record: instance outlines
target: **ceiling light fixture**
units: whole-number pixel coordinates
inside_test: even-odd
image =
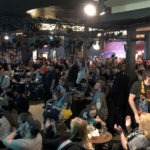
[[[96,16],[96,6],[92,4],[87,4],[84,8],[84,12],[89,16]]]
[[[5,35],[4,37],[4,41],[5,39],[6,41],[9,40],[10,36],[9,38],[9,35]]]
[[[92,1],[96,1],[91,3],[92,4],[88,4],[84,7],[84,11],[88,16],[92,16],[92,17],[97,15],[101,16],[106,14],[111,13],[111,8],[106,6],[105,1],[107,0],[94,0]]]

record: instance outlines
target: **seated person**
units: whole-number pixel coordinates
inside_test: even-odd
[[[20,113],[18,117],[18,125],[17,134],[15,138],[13,139],[17,139],[22,138],[25,136],[24,131],[25,130],[20,128],[24,128],[25,123],[28,119],[30,116],[32,119],[32,115],[29,111],[28,113]]]
[[[0,107],[0,149],[5,147],[2,142],[1,140],[7,135],[10,133],[11,129],[10,123],[9,122],[5,116],[4,117],[3,111]]]
[[[126,138],[125,135],[121,126],[116,124],[115,125],[114,127],[115,129],[120,135],[121,142],[123,149],[127,150],[129,149],[133,150],[134,149],[145,149],[150,146],[150,124],[149,126],[150,122],[150,113],[145,113],[141,114],[139,121],[139,125],[138,130],[134,130],[136,131],[130,133]],[[129,121],[125,123],[128,127],[129,129],[129,127],[131,124],[131,123],[130,119],[126,119]]]
[[[45,118],[45,114],[46,115],[52,111],[55,111],[56,114],[60,113],[59,114],[60,118],[59,119],[63,122],[69,127],[70,121],[70,119],[72,115],[72,110],[70,108],[70,104],[68,103],[64,103],[62,107],[63,108],[59,108],[52,104],[50,100],[50,102],[48,101],[46,105],[46,107],[43,113],[44,118]]]
[[[17,107],[16,103],[12,100],[7,99],[9,100],[6,99],[6,98],[1,97],[0,100],[1,98],[0,102],[1,108],[3,111],[4,116],[6,117],[10,124],[11,128],[16,128],[18,125],[17,119],[18,119]]]
[[[66,93],[67,90],[65,89],[67,88],[63,79],[60,78],[59,81],[58,85],[55,87],[54,91],[56,91],[60,90],[60,92],[62,95]]]
[[[56,150],[57,146],[61,143],[68,138],[67,134],[65,134],[66,129],[65,125],[61,120],[60,122],[61,118],[60,112],[56,109],[52,109],[51,111],[44,114],[44,127],[42,131],[41,131],[43,139],[43,149],[46,150],[50,150],[48,149],[55,150]]]
[[[57,150],[67,150],[65,149],[70,150],[92,150],[94,149],[91,142],[89,141],[87,129],[87,125],[85,121],[80,118],[77,117],[71,120],[71,122],[70,127],[71,125],[71,133],[70,138],[62,143],[58,146]]]
[[[46,120],[49,118],[53,118],[55,120],[59,120],[61,115],[60,116],[60,111],[58,109],[52,108],[49,110],[47,110],[43,112],[44,123],[45,125]]]
[[[12,68],[11,64],[7,64],[7,69],[5,73],[7,77],[8,76],[11,80],[14,76],[14,70]]]
[[[90,89],[88,83],[86,79],[81,79],[80,83],[77,88],[77,90],[78,90],[83,93],[85,97],[87,97],[91,96],[90,93]]]
[[[66,102],[67,103],[64,103],[62,108],[61,111],[62,120],[65,121],[69,119],[70,119],[70,118],[72,115],[72,111],[70,107],[70,104]]]
[[[61,94],[60,90],[56,91],[53,93],[53,99],[47,101],[46,107],[47,106],[49,105],[50,106],[49,109],[54,108],[55,108],[61,111],[64,106],[67,105],[68,110],[69,109],[71,105],[71,98],[69,94],[65,92],[64,94]]]
[[[41,125],[39,121],[37,120],[35,120],[31,117],[29,117],[26,122],[15,131],[10,134],[6,137],[2,139],[3,144],[8,148],[15,150],[24,150],[22,149],[31,150],[41,150],[42,148],[42,138],[40,133],[39,132],[41,129]],[[18,129],[20,133],[24,133],[24,136],[20,138],[16,139],[15,139],[17,135],[18,131]]]
[[[84,100],[85,105],[87,105],[91,102],[92,98],[91,88],[90,87],[86,79],[81,79],[80,84],[78,84],[76,94],[77,92],[77,98],[80,94],[80,99],[83,100]]]
[[[6,91],[10,86],[10,80],[5,74],[5,69],[4,68],[0,68],[0,82],[1,80],[0,85],[0,94],[2,94],[2,92]]]
[[[70,128],[70,123],[73,113],[68,103],[64,104],[64,105],[61,111],[61,118],[63,119],[61,119],[65,124],[67,128]]]
[[[100,119],[103,117],[101,112],[98,111],[95,104],[90,104],[86,109],[82,111],[80,117],[85,120],[87,121],[88,125],[94,126],[94,127],[99,129],[103,126],[107,127],[106,126],[106,123],[102,120],[104,119]]]

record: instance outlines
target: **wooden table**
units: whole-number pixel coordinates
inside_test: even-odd
[[[100,135],[95,137],[92,137],[90,140],[92,144],[102,144],[110,142],[112,139],[112,134],[110,132],[106,131],[105,133],[101,133],[100,131]]]

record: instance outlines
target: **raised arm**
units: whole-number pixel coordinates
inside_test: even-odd
[[[122,144],[122,146],[124,150],[128,150],[128,146],[127,145],[128,143],[124,133],[121,126],[120,126],[116,124],[115,123],[114,128],[120,135],[120,139]]]

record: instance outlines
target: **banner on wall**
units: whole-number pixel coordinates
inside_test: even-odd
[[[101,56],[104,57],[109,58],[113,55],[115,55],[115,53],[113,52],[107,51],[109,52],[105,52],[101,53]]]

